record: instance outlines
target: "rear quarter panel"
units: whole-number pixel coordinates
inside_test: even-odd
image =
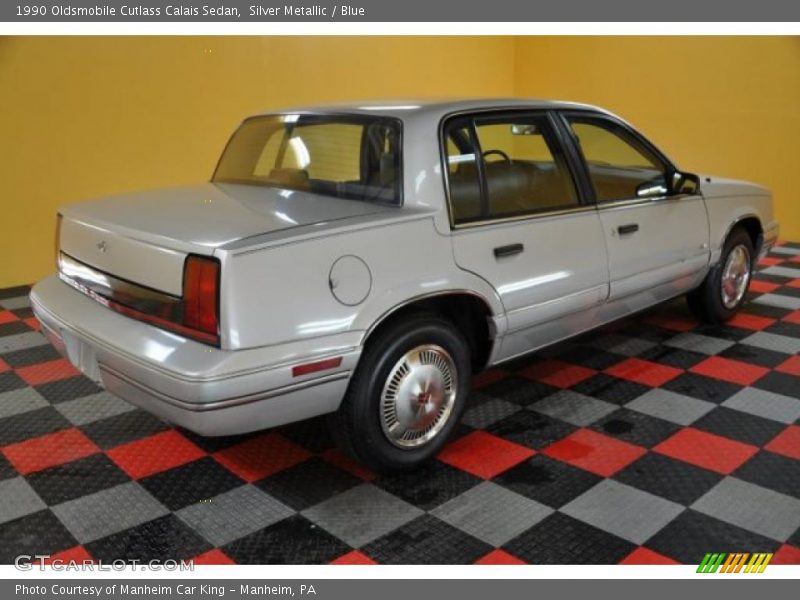
[[[437,232],[432,215],[418,219],[367,227],[305,240],[288,240],[254,250],[243,249],[222,253],[221,315],[223,347],[234,349],[270,345],[289,341],[318,338],[323,345],[325,336],[357,331],[364,333],[383,316],[412,299],[449,291],[467,290],[484,298],[496,316],[502,314],[501,304],[494,289],[484,280],[455,266],[449,237]],[[345,306],[334,297],[329,282],[332,265],[342,256],[357,256],[369,269],[371,284],[367,298],[355,306]]]

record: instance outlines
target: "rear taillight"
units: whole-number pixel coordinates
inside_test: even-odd
[[[195,338],[214,344],[219,344],[218,310],[220,269],[218,260],[211,258],[191,255],[186,259],[184,271],[183,296],[183,325],[196,333]]]

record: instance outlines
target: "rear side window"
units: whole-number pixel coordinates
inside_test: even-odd
[[[401,136],[399,120],[351,115],[280,115],[252,118],[244,122],[233,136],[221,158],[213,182],[254,185],[309,192],[343,198],[401,204]]]
[[[515,114],[456,120],[445,125],[445,134],[451,210],[455,224],[474,221],[525,215],[577,206],[579,201],[572,177],[550,122],[546,115]]]
[[[585,161],[598,201],[606,201],[665,195],[668,191],[667,181],[668,167],[658,156],[632,135],[616,124],[605,119],[581,116],[566,116]]]

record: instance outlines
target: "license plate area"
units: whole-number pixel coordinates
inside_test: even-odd
[[[88,378],[97,383],[101,382],[100,374],[95,351],[93,347],[83,342],[68,332],[61,330],[60,334],[66,356],[75,367]]]

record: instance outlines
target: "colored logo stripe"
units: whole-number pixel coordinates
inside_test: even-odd
[[[750,553],[706,553],[696,572],[701,573],[715,573],[719,570],[720,573],[763,573],[766,567],[773,557],[773,553],[755,553],[751,555]]]

